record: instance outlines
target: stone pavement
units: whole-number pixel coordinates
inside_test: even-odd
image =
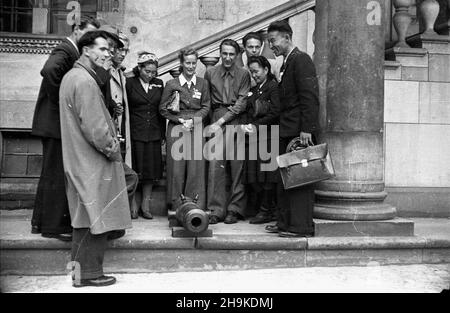
[[[293,293],[376,293],[380,292],[393,293],[437,293],[450,288],[450,264],[426,265],[379,266],[375,261],[368,267],[326,267],[232,271],[187,272],[167,273],[127,274],[119,274],[115,275],[118,281],[115,285],[104,287],[91,287],[75,288],[71,287],[71,276],[0,276],[1,292],[11,292],[44,293],[48,292],[63,293],[92,293],[96,292],[109,293],[121,292],[126,293]]]

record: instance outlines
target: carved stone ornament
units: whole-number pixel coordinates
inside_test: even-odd
[[[62,38],[52,37],[54,38],[39,37],[8,34],[9,35],[0,34],[0,53],[14,53],[37,54],[50,54],[57,45],[61,43]]]

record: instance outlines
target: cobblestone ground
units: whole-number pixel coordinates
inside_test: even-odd
[[[400,293],[428,292],[433,293],[450,288],[450,264],[428,265],[379,266],[374,263],[367,267],[321,267],[286,269],[276,269],[233,271],[157,273],[135,274],[116,274],[117,284],[111,286],[99,288],[92,287],[76,288],[71,287],[70,276],[1,276],[1,292],[81,292],[85,293],[96,292],[126,292],[165,293],[261,293],[265,292],[296,293],[321,292],[332,293],[336,292],[355,293],[377,292]]]

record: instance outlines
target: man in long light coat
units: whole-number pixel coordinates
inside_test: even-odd
[[[87,286],[105,286],[115,283],[115,277],[103,276],[103,258],[107,245],[108,233],[115,230],[123,230],[131,227],[131,223],[126,184],[120,151],[120,147],[115,128],[106,109],[95,70],[102,65],[109,56],[108,35],[105,31],[93,31],[86,34],[79,40],[80,58],[62,80],[60,91],[60,114],[64,169],[66,180],[66,189],[73,230],[72,259],[75,269],[79,268],[81,275],[76,275],[73,283],[74,287]]]

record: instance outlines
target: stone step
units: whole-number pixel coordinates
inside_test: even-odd
[[[365,236],[375,237],[380,236],[386,237],[393,236],[401,237],[406,236],[414,236],[414,223],[410,220],[399,218],[394,218],[396,219],[383,221],[343,221],[329,220],[315,219],[315,237],[336,237],[345,236],[343,237],[354,236],[358,237]]]
[[[104,263],[106,272],[125,273],[228,270],[327,266],[365,266],[376,263],[381,265],[394,264],[450,263],[450,219],[440,219],[438,225],[433,225],[434,234],[429,235],[423,231],[424,225],[419,223],[420,236],[346,237],[339,236],[331,237],[295,238],[288,239],[264,232],[264,225],[253,225],[245,221],[230,225],[221,223],[209,226],[213,233],[213,238],[173,238],[166,218],[158,217],[149,221],[141,219],[133,221],[133,228],[127,231],[127,235],[109,244]],[[67,274],[66,265],[70,260],[70,244],[29,234],[29,221],[3,220],[0,242],[1,252],[0,256],[1,274],[32,275]],[[320,225],[321,221],[315,220],[316,225]]]

